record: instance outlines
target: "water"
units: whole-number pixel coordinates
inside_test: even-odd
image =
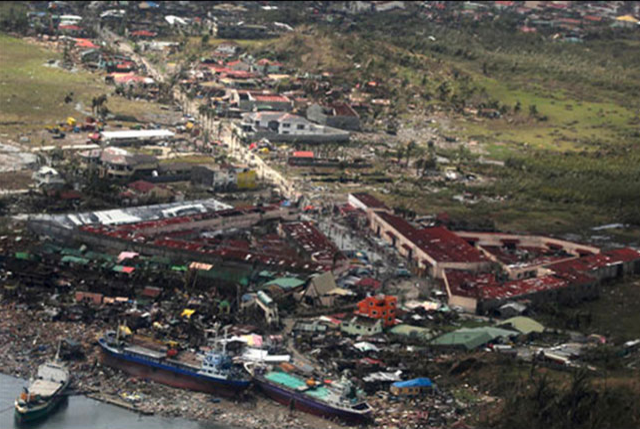
[[[13,404],[16,396],[22,391],[22,387],[28,385],[26,381],[13,377],[0,374],[0,429],[20,428],[63,429],[163,429],[175,428],[186,429],[226,429],[226,427],[212,424],[204,424],[182,419],[173,419],[150,416],[142,416],[124,409],[87,398],[83,396],[72,396],[62,402],[58,409],[52,414],[38,422],[19,425],[14,419],[14,413]]]

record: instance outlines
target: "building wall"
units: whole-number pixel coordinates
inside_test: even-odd
[[[238,189],[254,189],[256,186],[256,173],[253,169],[248,171],[240,172],[237,175],[237,185]]]
[[[559,239],[549,237],[533,235],[526,235],[495,233],[467,232],[457,231],[456,234],[463,238],[476,238],[480,239],[475,244],[480,247],[485,246],[500,246],[503,244],[501,240],[518,240],[520,246],[531,247],[540,247],[550,249],[549,243],[560,247],[568,253],[579,256],[577,250],[582,249],[587,250],[592,253],[596,254],[600,253],[600,249],[596,247],[581,244]]]
[[[326,125],[336,128],[341,129],[356,131],[360,130],[360,121],[358,117],[352,116],[329,116],[326,121]]]
[[[354,319],[342,322],[341,327],[341,331],[347,334],[357,336],[372,336],[377,334],[382,333],[382,324],[379,322],[372,326],[372,325],[359,324],[356,317]]]
[[[474,314],[477,310],[477,299],[470,297],[465,297],[457,295],[453,295],[450,288],[447,276],[444,274],[443,278],[448,299],[449,306],[458,306],[462,308],[466,311]]]
[[[397,303],[397,297],[386,296],[382,299],[375,297],[368,297],[357,304],[357,314],[373,319],[383,320],[383,324],[386,326],[391,326],[395,324],[395,320]]]
[[[347,132],[319,134],[282,134],[273,132],[259,131],[261,132],[245,133],[244,136],[255,140],[266,139],[276,142],[302,142],[311,144],[315,144],[339,142],[349,142],[349,135]]]

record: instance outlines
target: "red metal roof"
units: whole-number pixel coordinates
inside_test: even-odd
[[[623,248],[606,251],[599,254],[592,254],[579,258],[551,265],[549,268],[556,272],[575,272],[585,274],[613,265],[640,260],[640,252],[630,248]]]
[[[353,108],[349,105],[345,103],[335,103],[330,106],[334,109],[335,115],[336,116],[341,116],[358,117],[358,115]]]
[[[332,263],[335,255],[341,259],[345,258],[342,254],[332,241],[331,241],[310,222],[296,222],[290,223],[282,224],[282,229],[288,237],[292,239],[300,246],[304,249],[305,253],[309,254],[315,261]]]
[[[292,156],[296,158],[312,158],[314,157],[314,153],[311,151],[297,151],[293,152]]]
[[[60,30],[66,30],[77,31],[81,31],[82,29],[82,28],[76,25],[61,25],[57,28]]]
[[[316,261],[301,259],[292,248],[288,247],[284,241],[274,242],[275,238],[271,237],[258,243],[258,250],[248,249],[249,244],[235,240],[187,239],[180,237],[191,232],[190,225],[196,221],[220,217],[229,217],[238,216],[258,211],[262,212],[277,209],[277,206],[264,206],[262,207],[248,207],[240,209],[230,209],[209,213],[128,224],[116,226],[92,225],[79,227],[81,231],[155,246],[200,253],[204,255],[218,256],[227,260],[232,260],[248,263],[257,262],[283,269],[317,272],[331,270],[333,262],[333,253],[327,250],[327,245],[334,245],[318,231],[313,228],[326,242],[311,233],[312,238],[308,239],[312,249],[316,249],[319,253],[312,253]],[[182,229],[169,232],[157,232],[162,226],[177,225],[184,224]],[[272,243],[265,247],[262,243]],[[322,249],[327,251],[323,255]],[[300,239],[300,234],[295,237]]]
[[[141,193],[147,193],[149,192],[157,186],[155,184],[142,180],[138,180],[127,185],[128,187],[129,188]]]
[[[158,34],[157,33],[146,30],[138,30],[131,33],[130,34],[131,36],[138,37],[154,37]]]
[[[388,207],[382,202],[373,196],[367,193],[352,193],[351,195],[354,197],[368,208],[377,209],[388,209]]]
[[[75,41],[75,46],[79,48],[83,48],[92,49],[98,48],[98,46],[96,45],[88,39],[80,38],[76,38]]]
[[[224,74],[229,77],[239,79],[247,79],[252,78],[256,76],[257,75],[251,72],[239,70],[225,70]]]
[[[397,216],[383,212],[379,212],[378,215],[402,236],[414,244],[437,262],[465,262],[469,263],[478,262],[484,262],[488,260],[479,250],[472,246],[465,240],[449,230],[443,227],[433,227],[420,230],[415,228],[405,220]]]
[[[491,300],[495,299],[500,300],[513,298],[532,294],[543,291],[570,286],[570,282],[566,279],[551,275],[534,278],[515,280],[503,283],[499,283],[494,274],[488,273],[477,274],[458,270],[447,270],[446,275],[450,290],[453,295],[464,296],[484,300]]]

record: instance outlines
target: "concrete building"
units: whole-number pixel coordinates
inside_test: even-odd
[[[435,278],[442,278],[445,269],[455,269],[480,272],[489,270],[493,264],[482,252],[454,233],[443,227],[433,227],[419,230],[405,220],[386,211],[374,211],[371,216],[371,227],[375,234],[388,242],[397,249],[402,256],[406,257],[418,273],[423,273]]]
[[[254,189],[256,185],[256,174],[254,170],[244,168],[213,166],[194,166],[191,170],[191,175],[190,179],[192,184],[215,190],[248,189]]]
[[[326,126],[315,124],[302,117],[287,113],[267,111],[264,112],[248,113],[243,115],[240,131],[243,138],[257,140],[264,138],[272,141],[316,143],[345,142],[349,140],[349,132]]]
[[[115,147],[109,147],[105,149],[99,149],[83,152],[79,154],[81,159],[82,167],[86,169],[97,168],[99,172],[100,177],[128,180],[138,177],[149,177],[159,166],[157,159],[151,155],[139,154],[133,154],[124,149]]]
[[[380,295],[378,296],[371,296],[364,299],[357,304],[357,308],[355,314],[373,319],[379,319],[383,321],[383,325],[387,327],[395,325],[396,312],[397,306],[397,298],[393,296]]]
[[[518,279],[534,277],[546,274],[546,268],[549,264],[572,260],[581,257],[600,253],[600,248],[550,237],[525,234],[514,234],[471,232],[456,231],[456,234],[470,244],[479,248],[487,258],[501,265],[503,270],[507,273],[510,279]]]
[[[101,141],[107,145],[122,146],[138,144],[150,144],[162,142],[172,141],[175,135],[174,133],[168,130],[159,129],[161,130],[135,130],[113,131],[104,131],[100,133]]]
[[[340,330],[347,335],[360,336],[373,336],[382,333],[383,329],[382,319],[372,319],[360,316],[356,316],[348,320],[343,321],[340,326]]]

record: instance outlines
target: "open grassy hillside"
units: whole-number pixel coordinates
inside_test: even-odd
[[[450,183],[438,188],[410,178],[388,185],[378,195],[391,204],[421,213],[447,212],[454,218],[514,231],[528,230],[548,233],[589,232],[589,227],[608,222],[622,222],[640,226],[639,176],[640,164],[636,149],[640,143],[640,56],[633,55],[640,43],[634,34],[621,33],[573,44],[544,40],[539,36],[518,34],[497,24],[444,27],[410,16],[403,17],[376,15],[346,28],[340,23],[301,27],[297,31],[252,49],[254,54],[274,57],[310,73],[331,72],[336,82],[359,83],[374,80],[381,83],[393,104],[389,112],[412,124],[424,121],[434,111],[444,111],[450,120],[446,130],[446,135],[462,137],[461,141],[477,140],[487,156],[507,161],[503,167],[477,165],[473,157],[461,165],[463,171],[474,171],[492,179],[482,186]],[[498,120],[478,117],[467,111],[467,107],[493,109],[502,113]],[[474,195],[480,199],[473,205],[459,203],[452,198],[463,193]],[[624,235],[616,238],[629,242],[639,238],[633,230],[625,230]],[[423,147],[427,141],[417,140]]]
[[[69,116],[78,118],[91,111],[91,98],[101,94],[111,94],[113,88],[105,85],[102,74],[88,72],[80,69],[71,71],[65,70],[49,62],[61,60],[62,54],[22,39],[0,34],[0,132],[13,137],[17,134],[40,129],[47,125],[63,121]],[[161,113],[160,106],[156,104],[110,97],[106,105],[115,114],[139,117],[148,114]],[[65,104],[65,97],[72,92],[73,101]]]

